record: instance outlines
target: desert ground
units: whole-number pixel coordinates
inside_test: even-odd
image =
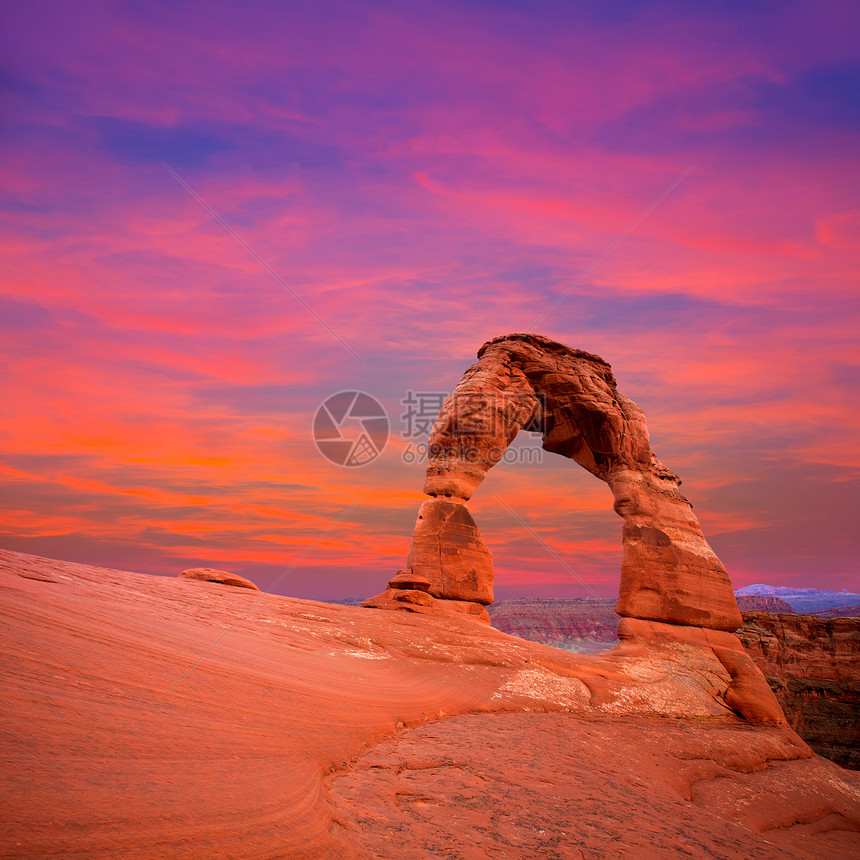
[[[220,584],[136,574],[3,551],[0,555],[5,673],[2,721],[4,820],[0,853],[7,857],[461,858],[849,858],[860,849],[860,784],[855,774],[815,755],[790,729],[747,725],[720,700],[720,679],[696,647],[628,643],[599,656],[582,656],[514,638],[468,618],[441,618],[298,600]]]

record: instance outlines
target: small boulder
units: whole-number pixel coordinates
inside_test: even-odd
[[[193,568],[186,570],[179,574],[179,578],[193,580],[213,582],[234,587],[245,588],[260,591],[259,587],[249,580],[241,576],[225,571],[208,568]]]
[[[409,569],[401,569],[397,573],[388,583],[388,587],[392,589],[404,589],[429,592],[431,588],[431,582],[426,578],[416,573]]]

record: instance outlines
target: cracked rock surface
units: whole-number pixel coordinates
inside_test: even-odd
[[[547,857],[846,857],[860,850],[858,792],[853,775],[817,758],[790,729],[746,725],[725,702],[735,680],[713,650],[691,642],[630,640],[600,656],[575,655],[509,636],[468,618],[372,611],[0,551],[0,642],[5,660],[0,730],[5,743],[0,782],[4,803],[0,848],[2,857],[290,858]],[[728,633],[687,630],[718,643]]]

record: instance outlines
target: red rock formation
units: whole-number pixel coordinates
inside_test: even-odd
[[[726,704],[751,723],[767,725],[786,725],[786,721],[776,698],[761,672],[746,653],[738,637],[727,632],[691,626],[674,625],[634,618],[621,618],[618,629],[618,636],[625,645],[638,647],[661,643],[665,645],[680,643],[700,648],[720,664],[730,677],[730,682],[722,697]]]
[[[389,588],[399,588],[409,590],[416,590],[429,593],[431,589],[431,584],[429,580],[409,569],[401,569],[389,582]]]
[[[572,459],[609,484],[615,496],[615,510],[624,518],[622,574],[618,610],[621,616],[729,630],[737,629],[742,622],[727,574],[705,539],[688,501],[678,491],[680,480],[658,461],[651,450],[644,415],[638,406],[618,391],[610,366],[598,357],[536,335],[508,335],[485,344],[478,353],[479,362],[469,369],[443,406],[432,430],[425,492],[432,496],[469,499],[490,467],[496,464],[521,427],[541,427],[545,449]]]
[[[860,618],[834,618],[826,620],[807,615],[754,612],[744,612],[744,626],[737,632],[747,651],[767,678],[791,725],[816,751],[846,767],[860,769]]]
[[[236,587],[260,590],[256,584],[242,576],[221,570],[208,568],[193,568],[186,570],[179,574],[180,578],[191,580],[211,582]]]
[[[362,607],[376,609],[391,609],[448,618],[461,619],[465,616],[487,625],[491,624],[486,606],[472,601],[462,601],[450,599],[437,599],[423,589],[418,589],[413,586],[406,586],[401,582],[396,582],[392,586],[393,579],[384,593],[360,602]]]
[[[571,458],[611,486],[615,499],[614,509],[624,519],[621,580],[616,612],[631,621],[622,637],[648,636],[659,629],[661,642],[676,630],[679,642],[708,642],[708,637],[688,634],[688,630],[734,631],[742,621],[727,572],[705,539],[689,501],[679,492],[680,481],[652,453],[643,410],[619,392],[609,365],[599,357],[533,334],[513,334],[488,342],[478,351],[478,362],[468,369],[441,409],[430,436],[430,451],[424,491],[434,499],[421,507],[408,566],[431,582],[434,602],[393,589],[365,602],[364,606],[439,612],[437,604],[452,600],[451,609],[465,609],[492,601],[492,559],[464,505],[522,428],[542,431],[544,449]],[[722,642],[722,664],[733,676],[730,700],[750,719],[776,725],[786,722],[764,678],[744,656],[738,640]]]
[[[463,501],[434,498],[423,503],[420,507],[406,567],[425,576],[431,583],[430,592],[434,597],[488,604],[493,603],[493,570],[492,557]]]
[[[0,853],[3,857],[63,857],[417,858],[449,853],[470,857],[479,843],[513,860],[542,857],[750,858],[754,860],[835,860],[859,851],[860,809],[848,773],[817,757],[788,729],[745,726],[723,702],[732,677],[707,649],[679,642],[625,645],[600,657],[576,656],[514,638],[464,618],[385,613],[224,588],[191,587],[186,582],[0,552],[0,631],[4,660],[0,789],[4,798]]]
[[[651,450],[644,415],[638,406],[619,392],[608,364],[598,357],[536,335],[508,335],[485,344],[478,353],[479,361],[468,370],[443,406],[432,430],[425,493],[451,504],[461,504],[470,498],[489,468],[496,464],[521,428],[541,428],[544,448],[572,459],[609,484],[615,496],[615,510],[624,518],[622,576],[617,612],[623,616],[734,631],[742,622],[727,574],[705,539],[688,501],[678,491],[680,480],[658,461]],[[473,571],[473,560],[455,556],[439,564],[438,553],[414,551],[413,568],[431,581],[459,582]],[[435,596],[462,599],[462,589],[456,588],[449,595],[443,591]],[[489,559],[474,531],[470,535],[479,546],[483,563]],[[491,586],[491,568],[484,564],[486,586]],[[415,536],[423,544],[425,535],[420,523]]]
[[[762,611],[774,613],[793,613],[794,611],[790,604],[778,597],[765,595],[747,595],[737,597],[738,608],[742,613],[750,611]]]

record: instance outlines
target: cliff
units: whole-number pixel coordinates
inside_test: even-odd
[[[573,650],[605,650],[613,644],[618,644],[617,629],[619,617],[615,611],[615,600],[598,598],[578,599],[562,599],[521,598],[499,601],[488,607],[491,620],[495,628],[509,634],[533,641]]]
[[[612,598],[518,598],[498,601],[488,607],[492,625],[503,632],[529,640],[572,650],[598,652],[618,642],[617,630],[619,617],[615,611],[616,600]],[[752,595],[738,598],[738,605],[741,610],[759,610],[792,613],[792,607],[778,597]]]
[[[747,651],[766,676],[792,726],[814,750],[846,767],[860,769],[860,632],[860,618],[841,618],[823,619],[807,615],[781,614],[754,611],[743,613],[744,626],[737,632]]]

